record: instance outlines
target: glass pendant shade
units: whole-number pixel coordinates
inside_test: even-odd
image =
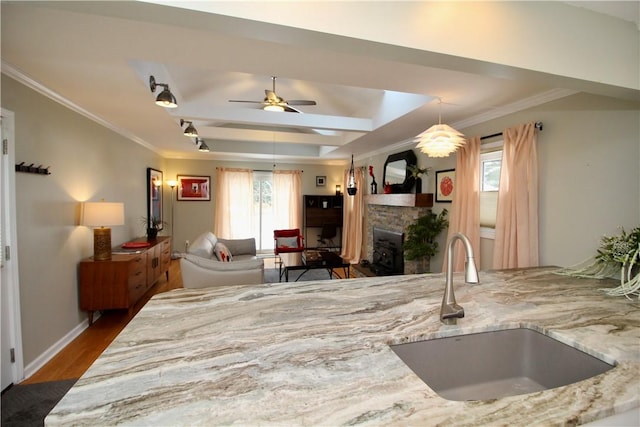
[[[278,112],[284,112],[284,107],[280,105],[274,104],[268,104],[263,107],[263,110],[267,111]]]
[[[446,124],[438,124],[430,127],[415,138],[414,142],[418,142],[417,148],[430,157],[446,157],[448,156],[466,143],[464,135]]]
[[[355,180],[355,172],[353,158],[353,154],[352,156],[350,168],[348,175],[347,182],[347,192],[349,196],[354,196],[357,192],[357,190]]]

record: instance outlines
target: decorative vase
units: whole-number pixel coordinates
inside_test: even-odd
[[[371,183],[371,194],[377,194],[377,182],[375,181],[375,177],[374,177],[372,182]]]
[[[148,228],[147,231],[147,239],[149,240],[153,240],[157,238],[158,230],[159,229],[153,228]]]
[[[383,190],[384,194],[391,194],[392,192],[392,188],[390,184],[388,183],[384,185],[384,189]]]
[[[422,193],[422,179],[418,177],[417,179],[416,177],[415,188],[415,193],[417,194]]]

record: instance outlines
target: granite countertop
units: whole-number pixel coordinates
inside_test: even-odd
[[[411,275],[332,281],[284,283],[195,290],[181,289],[157,295],[137,315],[46,418],[45,425],[267,425],[577,425],[640,407],[640,303],[606,296],[598,288],[615,283],[553,275],[550,268],[481,272],[479,285],[465,285],[460,274],[453,275],[457,302],[464,307],[466,315],[457,325],[445,326],[438,319],[444,287],[444,275]],[[532,327],[618,366],[610,371],[578,383],[540,392],[485,401],[450,401],[442,398],[421,381],[391,350],[388,344],[520,326]]]

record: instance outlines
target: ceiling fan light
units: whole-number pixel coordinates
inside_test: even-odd
[[[430,127],[415,138],[414,142],[418,142],[416,148],[420,149],[425,154],[430,157],[446,157],[462,146],[466,144],[466,140],[463,134],[451,127],[445,124],[438,124]]]
[[[263,110],[267,111],[278,112],[284,112],[284,107],[280,105],[270,104],[263,106]]]

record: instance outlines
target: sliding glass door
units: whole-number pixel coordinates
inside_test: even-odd
[[[267,253],[273,252],[274,244],[273,232],[275,228],[275,217],[273,204],[274,200],[273,187],[273,173],[265,171],[254,171],[253,184],[254,235],[256,236],[256,246],[258,252]]]

